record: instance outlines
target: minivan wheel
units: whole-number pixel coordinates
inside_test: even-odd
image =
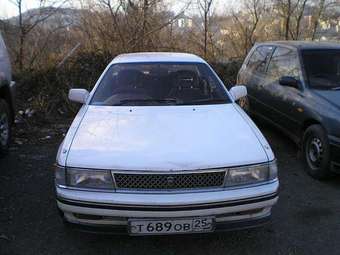
[[[5,100],[1,99],[0,100],[0,154],[4,154],[8,152],[9,145],[11,137],[11,129],[10,112],[9,107]]]
[[[327,135],[323,128],[319,125],[312,125],[304,132],[303,143],[303,151],[304,159],[306,166],[306,170],[309,175],[316,179],[322,180],[331,177],[330,164],[330,148]]]

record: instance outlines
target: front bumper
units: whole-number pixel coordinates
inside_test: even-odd
[[[246,229],[259,227],[264,225],[268,223],[271,219],[271,215],[266,216],[252,219],[241,220],[237,220],[226,222],[217,222],[214,232],[230,231]],[[68,222],[65,222],[68,228],[69,228],[83,232],[99,234],[109,234],[126,235],[128,234],[128,230],[126,225],[96,225],[96,226],[89,224],[80,224]]]
[[[249,227],[260,225],[266,222],[270,218],[272,206],[277,202],[279,182],[276,180],[266,184],[256,186],[225,190],[190,193],[162,193],[158,194],[150,193],[117,193],[85,191],[74,190],[57,187],[57,204],[62,213],[65,220],[73,225],[80,225],[85,229],[96,227],[100,231],[107,228],[109,232],[127,233],[128,218],[167,218],[207,216],[215,216],[216,220],[216,231]]]

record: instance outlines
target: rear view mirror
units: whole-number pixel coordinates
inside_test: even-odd
[[[279,84],[283,86],[287,86],[297,88],[299,88],[299,81],[293,77],[289,76],[282,76],[279,80]]]
[[[239,85],[232,87],[229,91],[232,96],[233,97],[235,101],[243,97],[247,96],[247,88],[243,85]]]
[[[70,89],[68,96],[69,100],[75,102],[82,103],[82,104],[86,103],[87,99],[89,95],[89,92],[85,89]]]

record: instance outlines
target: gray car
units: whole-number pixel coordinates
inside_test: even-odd
[[[238,83],[246,85],[249,95],[240,102],[241,106],[249,112],[277,127],[295,141],[301,148],[307,171],[312,177],[319,179],[325,179],[336,173],[340,173],[340,44],[322,42],[312,42],[287,41],[283,42],[268,42],[255,45],[246,58],[238,74]]]
[[[3,39],[0,33],[0,154],[6,153],[8,149],[11,137],[11,126],[13,122],[14,118],[15,108],[14,102],[15,88],[15,82],[12,81],[11,69],[9,56]]]

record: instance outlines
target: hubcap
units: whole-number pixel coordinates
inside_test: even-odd
[[[3,112],[0,116],[0,144],[5,147],[8,141],[9,135],[9,124],[7,115],[4,113]]]
[[[322,161],[323,155],[323,146],[322,142],[319,138],[313,137],[315,138],[311,138],[308,144],[308,147],[306,151],[307,157],[310,163],[313,168],[318,168],[320,165]]]

